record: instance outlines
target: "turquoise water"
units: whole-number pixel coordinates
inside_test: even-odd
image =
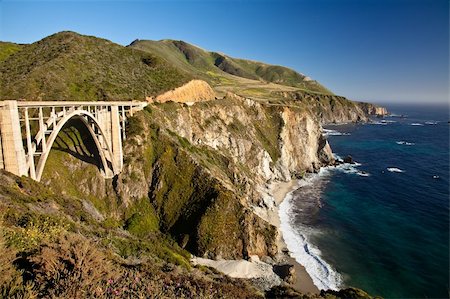
[[[324,274],[337,273],[339,287],[352,286],[364,289],[373,295],[378,295],[388,298],[447,298],[449,294],[449,141],[448,107],[388,106],[390,111],[397,114],[407,114],[407,118],[389,117],[386,123],[332,126],[327,128],[350,135],[328,136],[329,142],[334,152],[341,156],[351,155],[361,165],[345,167],[339,170],[331,169],[319,175],[312,184],[306,185],[294,192],[290,204],[291,228],[305,238],[312,254],[317,256],[326,270]],[[310,266],[310,273],[318,270]]]

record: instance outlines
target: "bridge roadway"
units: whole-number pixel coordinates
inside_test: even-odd
[[[107,179],[121,172],[123,164],[122,142],[126,139],[125,124],[128,116],[132,116],[134,112],[141,110],[146,106],[147,102],[127,101],[95,102],[51,101],[0,101],[0,168],[21,176],[28,176],[37,181],[41,179],[45,164],[53,144],[58,134],[67,122],[72,119],[78,119],[85,125],[93,139],[100,155],[102,172]]]

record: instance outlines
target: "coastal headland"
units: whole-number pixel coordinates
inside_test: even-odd
[[[0,43],[0,96],[2,100],[75,101],[145,100],[149,103],[145,109],[128,118],[126,125],[127,138],[123,145],[124,164],[122,172],[110,179],[103,178],[97,162],[98,154],[84,124],[75,118],[64,127],[50,153],[40,183],[25,177],[16,177],[2,170],[0,174],[0,204],[1,248],[6,254],[0,257],[0,285],[5,296],[108,296],[117,292],[125,296],[138,296],[150,291],[165,297],[202,297],[257,298],[307,294],[312,298],[344,298],[352,294],[358,298],[370,298],[364,291],[349,288],[341,291],[319,290],[303,268],[290,257],[281,233],[278,207],[300,178],[335,162],[332,151],[323,133],[322,123],[367,122],[371,116],[387,114],[386,109],[372,104],[355,102],[334,94],[315,80],[288,68],[235,58],[202,49],[181,41],[136,41],[126,47],[98,38],[70,32],[60,32],[28,45]]]

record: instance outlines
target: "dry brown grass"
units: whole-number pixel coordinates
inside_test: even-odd
[[[27,259],[32,266],[30,272],[40,296],[58,297],[61,296],[75,298],[89,297],[91,296],[98,297],[104,295],[104,289],[101,285],[106,285],[107,280],[115,278],[115,273],[112,268],[112,263],[106,256],[104,252],[96,248],[94,244],[82,236],[77,234],[69,234],[63,236],[53,243],[43,245],[38,252]]]
[[[37,294],[33,289],[33,284],[30,282],[25,284],[22,277],[22,271],[18,270],[14,265],[17,260],[17,255],[18,253],[15,249],[7,247],[5,244],[3,233],[0,233],[0,298],[35,298]],[[3,232],[4,228],[0,223],[0,231]]]

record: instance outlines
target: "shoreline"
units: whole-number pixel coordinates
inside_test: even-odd
[[[304,266],[295,260],[295,258],[290,256],[289,251],[283,237],[283,233],[281,230],[281,222],[279,214],[279,206],[285,199],[290,192],[296,189],[300,180],[291,180],[286,182],[280,181],[276,181],[267,186],[266,193],[271,199],[270,207],[263,208],[254,212],[275,227],[278,233],[275,241],[277,248],[277,253],[272,261],[268,261],[260,260],[258,256],[252,256],[247,260],[242,259],[238,260],[210,259],[193,256],[190,261],[195,265],[201,265],[211,267],[231,277],[248,279],[252,280],[262,289],[267,290],[276,285],[286,283],[295,290],[304,294],[320,294],[320,290],[313,282],[312,278],[307,272]],[[273,265],[288,265],[294,268],[292,277],[293,281],[289,283],[283,281],[281,277],[274,272]]]
[[[272,224],[277,227],[278,235],[277,239],[278,255],[279,259],[286,262],[286,263],[294,266],[295,272],[295,278],[294,283],[289,284],[295,289],[303,293],[319,294],[321,292],[313,282],[311,277],[306,271],[305,267],[299,263],[294,258],[290,256],[285,242],[283,238],[283,233],[280,227],[279,206],[290,192],[295,190],[298,185],[299,180],[292,180],[287,182],[275,182],[271,184],[270,191],[275,203],[275,207],[268,212],[269,219]]]

